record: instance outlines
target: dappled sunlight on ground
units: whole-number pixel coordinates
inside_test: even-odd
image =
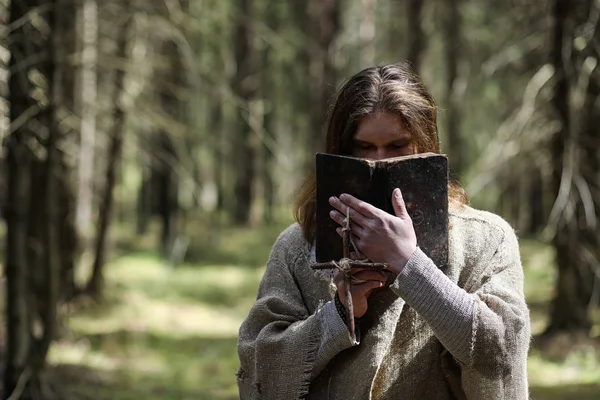
[[[67,321],[69,333],[52,347],[50,355],[53,378],[79,399],[120,400],[132,399],[173,400],[190,399],[232,400],[238,398],[235,375],[238,365],[236,346],[238,328],[255,299],[257,288],[264,269],[250,264],[236,265],[229,263],[198,266],[189,265],[174,269],[165,265],[153,255],[138,254],[120,258],[108,266],[106,299],[102,306],[89,306],[72,314]],[[532,349],[529,362],[529,378],[533,400],[600,399],[600,361],[591,350],[582,347],[563,360],[556,360],[536,347]],[[533,333],[543,332],[555,274],[552,249],[537,242],[523,240],[523,258],[526,277],[526,296],[531,309]],[[255,236],[259,234],[248,230],[246,235]],[[252,257],[257,260],[261,257],[256,253]],[[267,253],[264,247],[258,251]]]
[[[538,387],[532,385],[531,392],[531,399],[535,400],[598,400],[600,397],[600,383],[585,384],[581,384],[568,384]]]
[[[545,397],[544,393],[555,393],[556,396],[562,392],[567,393],[577,393],[577,387],[581,385],[581,390],[589,392],[594,388],[596,389],[596,399],[600,398],[600,360],[593,349],[573,352],[563,361],[554,361],[550,360],[543,354],[539,350],[533,349],[530,354],[528,365],[530,382],[533,394],[537,393],[540,394],[532,399],[561,398],[565,399],[574,397]]]
[[[109,307],[104,307],[99,311],[70,317],[69,327],[79,332],[110,332],[121,329],[133,332],[150,332],[183,337],[195,334],[214,336],[237,336],[240,320],[244,318],[255,297],[257,284],[262,274],[263,269],[245,269],[231,266],[205,267],[182,267],[174,270],[164,266],[156,259],[143,257],[125,257],[113,264],[107,274],[107,279],[111,288],[108,297]]]
[[[183,267],[175,269],[165,266],[156,258],[145,255],[122,257],[110,266],[107,272],[107,296],[105,305],[79,311],[70,317],[67,324],[72,333],[72,338],[61,340],[51,349],[50,360],[53,365],[72,366],[76,364],[112,377],[104,380],[105,384],[91,388],[103,399],[125,399],[136,393],[141,398],[172,399],[189,398],[233,399],[238,397],[234,374],[238,366],[236,347],[238,328],[254,300],[263,269],[228,266]],[[97,384],[81,381],[74,389],[77,393]]]
[[[585,343],[567,334],[556,346],[562,347],[562,354],[574,349],[564,360],[555,356],[548,346],[543,346],[543,353],[535,340],[532,345],[528,362],[528,372],[532,400],[600,399],[600,359],[597,355],[597,346]],[[521,240],[521,251],[525,274],[525,289],[526,299],[531,312],[532,335],[536,336],[543,332],[548,322],[549,302],[553,295],[556,268],[554,262],[554,253],[551,247],[536,241],[528,240]],[[594,343],[599,338],[590,338],[587,342]],[[598,323],[592,331],[597,332]],[[600,318],[595,318],[596,322],[600,322]],[[580,342],[576,344],[573,340]]]

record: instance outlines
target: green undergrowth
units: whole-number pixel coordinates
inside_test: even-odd
[[[559,359],[549,352],[548,348],[541,349],[533,345],[530,351],[528,366],[528,374],[532,399],[562,400],[571,399],[578,399],[585,400],[600,399],[600,360],[597,356],[596,347],[582,343],[575,343],[573,338],[567,337],[554,345],[563,347],[558,353],[568,353],[567,357]],[[550,301],[554,292],[554,282],[556,278],[556,269],[554,261],[554,251],[550,246],[535,240],[521,239],[521,252],[525,275],[525,293],[531,316],[532,335],[536,337],[542,333],[548,324],[548,313],[550,309]],[[592,334],[596,336],[600,325],[600,319],[595,312],[595,324]],[[591,338],[590,343],[598,338]]]
[[[211,249],[209,261],[171,268],[151,253],[138,253],[120,257],[106,267],[106,300],[99,306],[84,306],[72,311],[66,322],[66,335],[52,347],[50,357],[55,386],[76,398],[105,400],[152,399],[160,400],[193,399],[229,400],[238,398],[235,377],[238,364],[236,349],[237,331],[254,300],[270,247],[278,232],[269,228],[264,230],[256,229],[242,229],[230,231],[228,245]],[[533,349],[529,360],[529,377],[533,399],[600,399],[600,361],[590,352],[579,350],[562,361],[553,360],[539,350]],[[536,241],[524,240],[521,245],[526,278],[526,295],[531,308],[533,333],[540,333],[547,323],[546,314],[555,276],[552,251],[549,247]]]
[[[167,267],[157,258],[144,253],[120,258],[107,269],[107,296],[102,306],[89,306],[72,314],[66,322],[71,333],[53,346],[50,357],[52,364],[71,371],[76,366],[81,366],[88,372],[68,386],[68,391],[84,397],[92,393],[99,399],[123,400],[128,399],[237,399],[234,373],[237,369],[236,342],[238,328],[254,300],[263,269],[229,265]]]

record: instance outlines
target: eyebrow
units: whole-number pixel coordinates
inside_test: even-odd
[[[394,140],[391,142],[389,143],[406,142],[413,140],[411,139],[413,138],[409,135],[404,135],[398,138],[399,139]]]
[[[401,135],[403,136],[397,138],[389,143],[389,144],[400,143],[410,142],[413,138],[409,135]],[[362,139],[354,138],[353,137],[353,141],[358,144],[371,144],[371,142]]]

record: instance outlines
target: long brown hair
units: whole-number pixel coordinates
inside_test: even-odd
[[[331,110],[328,121],[325,152],[340,155],[352,155],[353,139],[359,123],[364,116],[380,112],[387,112],[395,114],[402,118],[408,130],[411,134],[413,143],[419,153],[427,152],[440,153],[437,125],[437,106],[431,94],[419,77],[411,69],[406,63],[366,68],[349,79],[338,93],[334,106]],[[313,170],[301,189],[296,202],[295,211],[296,221],[301,225],[305,238],[310,242],[314,241],[315,233],[316,197],[316,178]],[[462,205],[467,203],[466,192],[455,182],[450,182],[449,187],[449,198],[451,202]]]

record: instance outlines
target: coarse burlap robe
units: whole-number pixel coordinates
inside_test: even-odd
[[[470,399],[475,400],[528,399],[528,390],[526,362],[530,337],[529,313],[523,295],[523,274],[516,235],[511,227],[498,216],[466,206],[451,206],[449,219],[449,266],[441,271],[418,247],[401,273],[386,286],[373,292],[369,300],[369,309],[358,325],[359,344],[352,347],[347,330],[332,301],[329,273],[315,272],[309,267],[314,260],[314,249],[303,237],[299,225],[293,224],[279,236],[272,250],[256,301],[239,331],[238,351],[241,366],[237,376],[241,400],[348,399],[392,399],[415,400]]]

